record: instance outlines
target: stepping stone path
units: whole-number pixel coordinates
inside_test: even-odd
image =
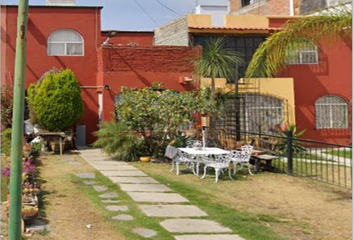
[[[120,211],[125,212],[129,210],[130,209],[126,206],[123,206],[109,205],[110,206],[106,206],[106,208],[108,211],[112,211],[112,212],[116,211]]]
[[[103,203],[119,203],[122,201],[120,200],[102,200]]]
[[[98,185],[94,185],[93,187],[95,191],[100,192],[106,191],[108,188],[104,186]]]
[[[98,197],[102,198],[117,198],[118,196],[118,194],[114,192],[109,193],[103,194]]]
[[[90,186],[96,184],[96,182],[94,181],[86,181],[82,182],[87,186]]]
[[[196,206],[188,205],[139,205],[139,207],[147,216],[156,217],[200,217],[207,216],[207,214]]]
[[[130,221],[134,219],[134,217],[130,215],[125,214],[122,214],[112,217],[112,219],[117,220]]]
[[[81,156],[92,166],[115,183],[135,201],[140,203],[139,207],[142,212],[149,217],[161,218],[160,225],[172,234],[178,234],[174,236],[176,240],[246,240],[235,234],[232,234],[232,230],[214,221],[205,219],[209,215],[196,206],[189,204],[189,200],[179,194],[175,193],[168,187],[149,177],[143,172],[127,163],[109,159],[101,153],[101,149],[88,149],[80,151]],[[159,234],[153,230],[144,228],[136,228],[131,231],[144,238],[150,238]],[[103,203],[112,204],[120,202],[120,200],[113,200],[109,198],[118,198],[118,193],[111,192],[100,195]],[[129,212],[128,206],[109,205],[105,207],[109,211],[125,211]],[[130,221],[135,218],[128,214],[120,214],[112,217],[113,220]]]
[[[158,234],[153,230],[152,230],[144,228],[136,228],[138,229],[134,229],[132,232],[142,237],[146,238],[150,238],[155,236]]]
[[[95,178],[95,173],[87,172],[83,173],[80,173],[74,174],[78,177],[84,179],[91,179]]]

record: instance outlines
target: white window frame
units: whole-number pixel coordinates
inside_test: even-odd
[[[298,57],[298,61],[300,62],[290,62],[287,58],[286,61],[285,61],[287,65],[315,65],[319,63],[318,57],[319,58],[318,52],[318,48],[316,44],[313,42],[307,39],[303,39],[303,41],[305,41],[313,45],[316,48],[313,50],[294,50],[294,51]],[[315,55],[316,61],[314,62],[309,63],[303,62],[302,57],[303,59],[302,54],[304,53],[315,53]]]
[[[47,55],[50,56],[62,56],[79,57],[84,56],[85,54],[84,49],[85,51],[84,39],[80,33],[74,30],[70,29],[57,29],[49,35],[47,42]],[[50,41],[51,35],[56,32],[58,32],[59,31],[70,31],[79,35],[81,39],[81,41],[69,41],[71,42],[65,41]],[[71,43],[82,44],[82,54],[80,55],[71,55],[67,54],[67,46],[68,42],[70,45]],[[49,49],[49,45],[53,43],[59,43],[64,44],[64,54],[50,54]]]
[[[325,95],[318,99],[315,104],[315,119],[316,129],[347,129],[349,124],[348,123],[348,103],[342,98],[338,96],[334,95]],[[317,126],[317,106],[325,106],[329,108],[329,112],[330,126],[326,126],[322,127],[321,126]],[[333,111],[333,107],[335,106],[343,106],[345,107],[345,111],[344,115],[345,117],[344,121],[345,121],[344,127],[334,127]],[[341,103],[318,103],[318,101],[326,97],[334,97],[339,99],[344,102]]]

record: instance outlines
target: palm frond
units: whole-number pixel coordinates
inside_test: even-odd
[[[193,62],[195,69],[195,74],[203,77],[218,78],[232,78],[234,75],[236,70],[236,66],[243,64],[243,60],[241,54],[237,52],[230,50],[225,47],[226,39],[221,37],[214,40],[209,40],[203,48],[203,52],[201,57]]]
[[[260,77],[272,77],[284,68],[287,54],[286,53],[296,49],[296,43],[303,39],[307,39],[316,43],[323,39],[330,42],[341,36],[347,37],[352,35],[352,14],[350,10],[345,7],[331,9],[320,15],[316,16],[305,17],[288,22],[282,30],[268,37],[266,41],[262,43],[255,53],[246,71],[245,77],[249,78]]]

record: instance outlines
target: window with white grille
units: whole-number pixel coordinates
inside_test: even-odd
[[[62,29],[54,32],[49,36],[48,41],[48,55],[51,56],[83,56],[84,54],[84,43],[83,39],[81,35],[75,31],[71,30]]]
[[[345,100],[339,97],[331,95],[327,95],[322,97],[316,101],[315,105],[316,115],[316,129],[339,129],[348,128],[348,105]]]
[[[288,64],[318,64],[318,51],[317,46],[311,41],[306,39],[302,39],[292,44],[292,50],[287,51],[286,62]]]

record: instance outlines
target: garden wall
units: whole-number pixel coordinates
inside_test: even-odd
[[[103,120],[106,121],[112,119],[113,115],[111,114],[114,110],[114,99],[120,92],[122,86],[134,88],[140,88],[150,86],[154,82],[162,82],[165,88],[172,89],[179,91],[188,91],[196,88],[195,82],[191,83],[183,82],[184,77],[192,77],[193,69],[191,62],[194,59],[200,54],[201,48],[196,48],[168,46],[141,46],[137,47],[115,46],[102,46],[98,52],[98,64],[97,85],[107,85],[111,88],[108,90],[103,90]]]

